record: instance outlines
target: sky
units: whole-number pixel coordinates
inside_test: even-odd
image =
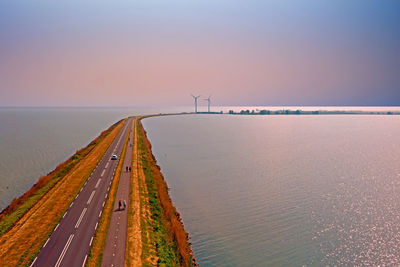
[[[190,94],[212,95],[213,105],[302,106],[306,105],[331,106],[400,106],[400,0],[390,0],[190,0],[46,1],[29,1],[1,0],[0,5],[0,106],[162,106],[191,105],[193,101]]]

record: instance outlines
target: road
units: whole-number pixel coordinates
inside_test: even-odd
[[[110,160],[112,154],[116,154],[120,158],[126,136],[129,132],[128,126],[132,123],[132,118],[128,119],[123,128],[110,146],[85,184],[49,238],[34,261],[31,266],[84,266],[86,262],[97,226],[102,213],[115,172],[119,160]]]
[[[129,144],[126,151],[121,174],[114,204],[114,207],[109,227],[108,233],[101,264],[102,267],[111,266],[111,267],[118,266],[125,266],[125,256],[127,233],[128,213],[129,197],[131,172],[126,170],[127,165],[132,169],[132,151],[133,149],[131,145],[133,144],[134,124],[132,124],[129,139]],[[125,201],[127,203],[125,208],[120,209],[119,205],[119,201]]]

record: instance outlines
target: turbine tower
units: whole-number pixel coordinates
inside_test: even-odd
[[[194,99],[195,109],[195,113],[197,113],[197,102],[198,98],[202,95],[194,96],[192,93],[191,95]]]
[[[205,99],[204,100],[208,102],[208,113],[210,113],[210,107],[211,99],[211,95],[209,95],[209,97]]]

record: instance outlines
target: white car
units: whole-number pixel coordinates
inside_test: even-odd
[[[117,155],[113,154],[115,155],[112,155],[111,160],[117,160],[118,159]]]

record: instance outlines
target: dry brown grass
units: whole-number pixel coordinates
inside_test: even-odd
[[[122,151],[119,163],[117,167],[116,173],[111,186],[109,195],[106,201],[100,221],[94,238],[92,247],[88,259],[87,266],[101,266],[102,258],[107,238],[110,223],[113,211],[113,207],[116,195],[121,174],[122,167],[126,152],[127,148],[129,133],[125,139],[123,151]]]
[[[125,257],[125,266],[142,266],[141,256],[142,254],[142,239],[141,224],[140,220],[143,212],[142,206],[140,202],[140,183],[138,161],[137,128],[138,123],[136,119],[135,121],[134,140],[133,144],[132,157],[132,165],[133,167],[130,185],[130,189],[128,217],[127,242]]]
[[[50,190],[6,233],[0,237],[0,264],[7,266],[28,266],[32,261],[46,241],[61,218],[93,170],[123,126],[124,120],[115,127],[110,134],[105,137],[102,141],[91,150],[89,154],[85,157],[65,175],[65,177],[57,182],[51,190]]]

